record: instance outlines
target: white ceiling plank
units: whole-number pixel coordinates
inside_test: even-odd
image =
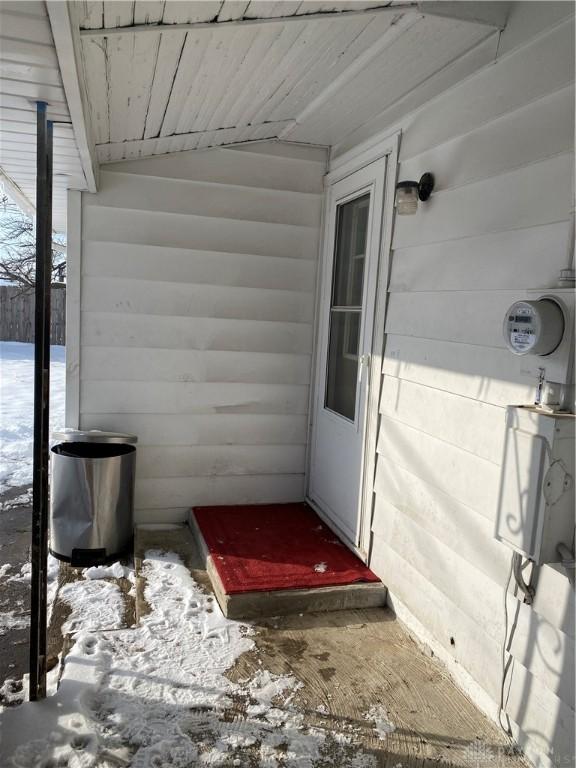
[[[161,20],[164,12],[165,0],[136,0],[134,10],[134,24],[150,24],[159,23]]]
[[[245,18],[271,18],[283,16],[291,16],[296,14],[301,11],[306,13],[306,3],[302,0],[251,0],[244,14]]]
[[[407,11],[417,11],[417,3],[408,1],[392,6],[380,6],[364,7],[364,4],[358,3],[351,9],[343,11],[329,11],[317,13],[300,13],[286,16],[256,17],[245,17],[232,19],[224,21],[216,21],[217,14],[207,20],[167,23],[163,21],[162,25],[147,24],[131,25],[127,31],[126,27],[112,26],[100,28],[82,28],[80,32],[81,36],[90,38],[105,37],[109,38],[121,34],[125,34],[128,30],[131,34],[152,33],[157,32],[160,27],[163,32],[185,31],[201,29],[225,28],[231,26],[257,26],[290,22],[305,23],[314,20],[332,20],[337,19],[344,22],[359,15],[387,13],[399,13]]]
[[[308,104],[320,96],[334,81],[339,80],[354,64],[358,58],[364,56],[367,50],[371,51],[381,40],[385,40],[394,17],[383,16],[360,18],[354,25],[352,21],[339,33],[334,35],[334,43],[323,51],[319,51],[312,67],[307,67],[296,81],[287,80],[286,87],[277,93],[265,106],[265,112],[257,112],[256,119],[279,119],[287,117],[296,118]],[[410,13],[409,18],[415,17]]]
[[[329,24],[319,23],[315,21],[303,25],[303,30],[283,59],[269,77],[261,81],[256,81],[257,87],[256,92],[252,94],[250,100],[244,100],[240,114],[236,120],[236,124],[245,125],[252,121],[256,122],[265,119],[265,115],[269,113],[272,104],[281,99],[285,93],[289,93],[295,83],[314,67],[315,61],[327,50],[334,45],[334,40],[338,37],[337,25],[333,23]]]
[[[218,146],[239,141],[244,141],[275,137],[286,125],[286,121],[282,121],[277,124],[269,124],[248,126],[239,134],[236,128],[226,128],[215,131],[193,132],[172,136],[139,140],[117,142],[98,146],[97,151],[100,162],[114,162],[120,160],[212,146]]]
[[[127,139],[140,139],[144,134],[145,122],[151,95],[151,89],[160,41],[160,34],[158,33],[153,37],[144,38],[132,35],[116,37],[108,41],[107,52],[109,64],[109,80],[108,84],[109,100],[110,134],[111,142]]]
[[[249,90],[243,100],[234,106],[237,112],[235,119],[236,125],[246,125],[251,122],[257,122],[257,117],[267,113],[266,107],[274,96],[278,97],[283,90],[290,89],[293,82],[302,77],[302,73],[313,68],[316,59],[333,44],[335,35],[333,24],[323,24],[300,22],[299,24],[283,26],[284,32],[281,39],[285,41],[288,27],[292,26],[299,31],[291,46],[282,50],[282,56],[267,78],[254,78],[249,83]]]
[[[197,150],[206,149],[212,147],[225,145],[238,140],[236,128],[233,128],[197,134],[194,140],[194,144],[189,146],[185,145],[181,148],[184,150],[193,148]]]
[[[77,13],[78,23],[81,28],[100,28],[104,26],[104,4],[103,0],[84,0],[79,3],[75,3],[75,9]]]
[[[234,125],[230,109],[231,100],[242,91],[249,77],[246,72],[247,62],[251,57],[261,62],[262,71],[266,71],[266,58],[259,43],[270,48],[275,47],[278,37],[261,36],[252,28],[228,30],[229,45],[224,38],[222,52],[217,56],[213,66],[207,57],[205,64],[207,79],[212,80],[214,86],[205,90],[199,108],[192,121],[188,120],[179,122],[178,131],[190,130],[192,124],[194,130],[204,131]]]
[[[354,126],[353,130],[339,138],[337,144],[333,145],[333,152],[339,155],[389,127],[399,124],[403,117],[412,113],[426,102],[495,60],[499,43],[499,33],[495,32],[482,42],[434,73],[420,84],[359,125]]]
[[[110,138],[109,109],[109,95],[108,91],[109,75],[109,67],[107,49],[109,40],[105,39],[93,40],[83,39],[81,49],[82,67],[88,92],[90,97],[89,103],[94,135],[96,143],[108,142]]]
[[[315,0],[305,0],[302,8],[301,13],[317,13],[321,12],[325,13],[334,11],[338,12],[354,10],[357,4],[356,0],[339,2],[338,0],[330,2],[318,2]],[[362,5],[367,8],[381,7],[388,5],[392,5],[392,3],[381,0],[373,0],[370,2],[362,2]]]
[[[187,32],[182,32],[174,35],[161,35],[160,44],[152,85],[149,106],[145,121],[144,138],[151,138],[159,135],[161,130],[168,103],[169,102],[179,63],[183,53]]]
[[[293,48],[297,40],[304,33],[304,28],[299,25],[283,25],[272,47],[268,50],[266,58],[260,63],[254,55],[253,49],[246,51],[244,57],[223,97],[218,102],[207,125],[207,129],[217,129],[227,118],[233,125],[243,125],[241,116],[249,103],[251,109],[251,118],[260,100],[269,96],[273,81],[279,71],[283,60]],[[274,74],[264,78],[258,77],[258,70]],[[254,28],[244,31],[253,34],[261,34]],[[263,88],[265,96],[261,96]]]
[[[67,3],[48,0],[47,8],[53,33],[54,42],[60,66],[64,89],[78,147],[79,154],[86,181],[88,191],[96,191],[98,175],[98,164],[96,159],[93,136],[89,119],[90,114],[88,110],[84,79],[81,75],[80,60],[80,41],[77,28],[72,24]]]
[[[221,8],[218,17],[218,22],[224,22],[239,19],[243,17],[250,2],[250,0],[224,0],[223,6]]]
[[[342,63],[348,65],[335,72],[332,78],[324,88],[312,94],[312,99],[308,91],[308,98],[301,97],[296,106],[301,108],[295,116],[296,124],[300,124],[317,111],[325,104],[333,100],[336,94],[350,82],[356,78],[377,58],[381,58],[383,52],[388,52],[394,42],[402,39],[407,32],[421,21],[420,17],[413,14],[406,14],[399,19],[396,24],[388,26],[386,30],[378,34],[372,44],[362,50],[355,49],[355,54],[352,59],[347,59]],[[279,119],[282,105],[280,105],[278,112],[271,112],[271,119]],[[294,128],[289,128],[287,134]]]
[[[190,95],[194,90],[205,54],[212,41],[212,32],[198,32],[187,34],[177,74],[172,89],[162,124],[161,131],[162,136],[175,134],[181,115],[189,114],[194,108],[194,103],[191,99]]]
[[[423,14],[439,16],[445,18],[471,22],[499,29],[505,28],[512,3],[503,0],[475,2],[462,1],[452,2],[445,0],[428,0],[419,3],[419,9]]]
[[[180,0],[168,0],[165,4],[164,13],[162,19],[163,24],[195,23],[196,22],[210,22],[217,18],[222,4],[222,0],[187,0],[185,3]]]
[[[218,30],[213,35],[213,44],[209,46],[200,64],[200,68],[195,81],[195,86],[189,95],[188,110],[182,110],[176,129],[177,133],[205,130],[205,117],[207,103],[218,100],[227,90],[228,84],[226,77],[226,70],[230,68],[230,61],[234,59],[238,51],[245,47],[244,38],[246,30],[234,29]],[[232,127],[232,123],[227,120],[222,127]]]
[[[86,2],[91,28],[84,30],[82,39],[92,107],[97,113],[97,156],[106,161],[279,137],[331,146],[413,95],[416,101],[450,85],[460,72],[475,71],[493,50],[492,40],[485,46],[482,41],[492,34],[489,18],[461,21],[418,10],[418,2],[375,0],[331,0],[207,0],[196,2],[145,0],[117,3],[107,0],[102,4]],[[455,64],[478,48],[482,55],[469,55],[465,69]],[[463,1],[461,13],[466,15],[474,4]],[[87,60],[97,57],[97,67]]]
[[[222,95],[215,99],[209,89],[205,94],[203,102],[203,109],[199,115],[198,125],[189,121],[186,126],[188,130],[203,130],[244,125],[238,122],[239,109],[234,109],[234,104],[244,105],[249,99],[248,93],[262,78],[262,72],[274,71],[269,59],[277,50],[284,27],[280,26],[258,31],[252,43],[247,45],[245,35],[253,35],[254,29],[238,29],[235,33],[237,42],[242,48],[242,60],[239,66],[241,77],[239,81],[235,80],[235,92],[230,88],[224,79],[220,82],[219,88]],[[225,112],[221,111],[217,121],[212,119],[214,112],[221,104],[225,96],[236,96],[232,102],[228,102],[228,107]],[[208,114],[208,120],[203,119]]]
[[[292,140],[315,142],[332,145],[337,143],[348,133],[408,93],[491,34],[487,28],[460,22],[425,17],[412,26],[351,80],[344,84],[338,93],[338,98],[324,102],[313,112],[307,115],[289,134]],[[385,70],[386,78],[381,77]]]
[[[317,51],[312,66],[304,68],[295,81],[287,79],[285,88],[278,92],[266,105],[266,112],[256,113],[256,120],[262,119],[264,114],[271,119],[272,114],[281,114],[285,117],[296,117],[303,108],[309,102],[332,81],[340,76],[363,51],[384,35],[394,17],[385,15],[378,17],[359,17],[345,26],[337,25],[334,31],[332,43],[327,47]]]
[[[134,4],[133,0],[113,0],[113,2],[108,1],[104,2],[104,26],[115,27],[122,27],[134,25]]]

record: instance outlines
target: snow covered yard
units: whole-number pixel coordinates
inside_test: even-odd
[[[0,508],[1,512],[0,523],[0,701],[11,702],[17,701],[22,697],[21,678],[28,666],[28,648],[30,588],[30,569],[29,556],[31,529],[31,501],[33,422],[34,344],[15,342],[0,342]],[[63,346],[51,346],[51,428],[64,426],[65,351]],[[50,599],[54,595],[57,569],[51,559],[50,576]]]
[[[34,392],[34,344],[1,341],[0,346],[0,495],[11,487],[29,485],[32,480],[33,400]],[[64,426],[65,379],[65,348],[61,346],[51,346],[50,391],[50,430]]]

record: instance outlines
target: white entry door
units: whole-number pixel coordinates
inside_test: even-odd
[[[370,356],[372,351],[372,344],[381,232],[386,160],[382,159],[333,184],[329,191],[321,290],[315,402],[308,497],[352,545],[359,546],[362,510],[362,482]]]

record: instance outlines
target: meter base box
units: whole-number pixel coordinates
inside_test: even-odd
[[[537,564],[556,563],[561,561],[557,548],[561,542],[571,548],[574,540],[575,518],[574,514],[575,415],[566,413],[548,413],[533,406],[508,406],[507,411],[505,441],[499,494],[495,537]]]

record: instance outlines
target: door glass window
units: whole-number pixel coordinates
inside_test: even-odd
[[[367,194],[339,206],[337,210],[335,250],[332,279],[325,401],[325,407],[352,421],[355,420],[357,382],[358,378],[358,360],[362,314],[364,274],[370,194]]]

